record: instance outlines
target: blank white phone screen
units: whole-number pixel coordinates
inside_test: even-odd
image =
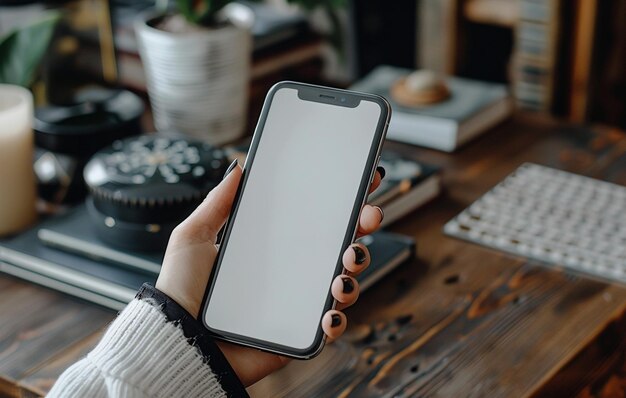
[[[212,329],[299,349],[309,349],[314,342],[335,269],[342,256],[342,246],[381,113],[381,107],[373,101],[363,100],[354,108],[332,105],[299,99],[297,89],[284,87],[275,92],[248,179],[243,191],[215,284],[204,314],[206,324]]]

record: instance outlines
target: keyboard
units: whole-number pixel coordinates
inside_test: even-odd
[[[561,267],[611,281],[626,283],[626,187],[534,164],[527,163],[521,166],[504,180],[444,226],[444,232],[449,235],[513,254],[537,260],[549,266]]]

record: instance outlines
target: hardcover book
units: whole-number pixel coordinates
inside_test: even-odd
[[[378,189],[369,195],[368,202],[373,205],[380,206],[383,210],[385,215],[381,227],[389,225],[415,210],[436,197],[441,191],[441,176],[437,167],[412,160],[387,150],[383,150],[379,164],[385,168],[386,174]]]
[[[130,269],[109,264],[86,255],[80,256],[44,245],[37,236],[38,228],[36,227],[8,241],[0,241],[0,271],[83,299],[116,310],[122,309],[134,296],[139,287],[145,282],[155,283],[157,274]],[[51,226],[61,218],[53,218],[45,222],[46,226]]]
[[[388,139],[450,152],[489,129],[509,116],[513,108],[507,87],[504,85],[448,76],[445,80],[451,93],[449,98],[436,104],[412,108],[401,105],[393,100],[389,90],[397,80],[410,74],[412,70],[380,65],[362,80],[351,87],[352,90],[377,94],[389,100],[393,110],[387,135]]]

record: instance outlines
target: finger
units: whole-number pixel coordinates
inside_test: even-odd
[[[359,294],[359,285],[355,278],[348,275],[339,275],[334,280],[331,286],[331,290],[333,297],[338,301],[336,309],[340,310],[350,306],[357,301]]]
[[[369,251],[366,246],[360,243],[355,243],[350,245],[344,253],[342,259],[343,267],[350,272],[350,274],[354,276],[359,274],[365,270],[370,264],[370,258]]]
[[[335,340],[341,336],[344,332],[346,328],[347,324],[347,320],[345,314],[340,311],[336,310],[330,310],[325,313],[322,319],[322,328],[327,337],[327,342],[331,342]]]
[[[369,194],[376,190],[379,186],[386,173],[385,169],[381,166],[378,166],[373,180],[369,190]]]
[[[229,174],[212,190],[209,193],[203,202],[195,209],[193,213],[178,226],[176,233],[195,240],[196,241],[215,243],[217,234],[225,222],[230,212],[242,174],[241,168],[234,162],[235,166]]]
[[[384,216],[383,210],[379,206],[365,205],[362,210],[359,221],[358,236],[361,236],[373,233],[375,231],[379,228]]]

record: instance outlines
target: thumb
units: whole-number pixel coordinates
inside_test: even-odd
[[[217,234],[224,224],[229,215],[242,175],[242,171],[239,165],[236,163],[233,169],[225,177],[213,190],[211,190],[203,202],[196,208],[192,214],[177,227],[177,233],[182,235],[197,242],[204,242],[215,243]]]

